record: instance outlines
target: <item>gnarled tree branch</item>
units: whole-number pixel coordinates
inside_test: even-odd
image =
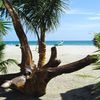
[[[48,68],[48,80],[49,80],[59,75],[66,73],[71,73],[81,69],[88,65],[90,65],[92,63],[96,62],[98,59],[96,55],[96,57],[90,56],[88,56],[78,61],[68,64],[63,65],[58,67],[52,68]]]
[[[51,55],[49,60],[47,64],[42,67],[44,68],[53,67],[57,67],[61,62],[61,61],[57,59],[57,51],[56,47],[52,47],[51,50]]]

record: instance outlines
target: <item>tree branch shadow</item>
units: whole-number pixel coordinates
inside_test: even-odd
[[[32,96],[27,96],[23,94],[21,94],[21,93],[17,91],[7,90],[6,91],[2,89],[0,89],[0,100],[41,100],[41,99],[36,98]]]
[[[90,85],[84,87],[71,90],[66,92],[67,93],[62,93],[60,94],[62,99],[63,100],[100,100],[100,98],[98,99],[95,98],[98,96],[100,96],[100,93],[94,93],[92,92],[94,84]]]

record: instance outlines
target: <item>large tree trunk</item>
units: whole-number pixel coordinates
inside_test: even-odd
[[[20,20],[17,14],[8,0],[2,0],[11,17],[12,17],[13,24],[17,35],[19,39],[21,46],[22,58],[21,65],[20,63],[21,70],[25,69],[27,67],[31,69],[34,69],[35,67],[34,62],[32,60],[32,56],[30,48],[28,44],[27,38],[23,30],[23,28],[20,22]]]
[[[39,46],[39,52],[41,53],[39,61],[40,63],[36,68],[34,62],[32,60],[32,56],[30,48],[27,41],[27,38],[24,32],[20,22],[19,18],[17,14],[8,0],[2,0],[11,17],[12,17],[13,24],[17,35],[20,41],[21,47],[22,59],[21,64],[18,65],[21,67],[21,72],[13,74],[7,75],[1,75],[0,78],[0,84],[3,88],[7,88],[9,87],[13,89],[16,89],[25,94],[36,96],[38,97],[44,95],[46,91],[46,87],[48,82],[53,78],[64,73],[70,73],[78,70],[83,68],[88,65],[95,62],[97,59],[97,57],[88,56],[83,59],[80,60],[72,63],[60,66],[57,66],[60,64],[60,60],[57,60],[57,54],[56,47],[53,47],[51,50],[51,55],[50,59],[48,63],[44,65],[45,51],[45,46],[44,44],[45,40],[45,36],[42,37]],[[44,35],[43,33],[42,35]],[[43,51],[43,55],[42,53]]]

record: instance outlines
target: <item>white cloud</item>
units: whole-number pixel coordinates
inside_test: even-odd
[[[100,14],[96,14],[95,16],[88,17],[89,20],[100,20]]]
[[[71,14],[76,15],[93,15],[95,13],[93,12],[86,11],[75,9],[71,9],[73,10],[65,10],[66,14],[70,14],[73,15]]]
[[[99,22],[98,24],[91,24],[93,23],[86,24],[88,23],[84,24],[80,24],[72,23],[73,24],[66,23],[68,24],[63,24],[61,28],[60,26],[60,30],[67,30],[65,31],[69,30],[73,31],[72,30],[76,31],[77,29],[77,31],[80,30],[94,30],[100,27],[100,26]]]
[[[78,9],[70,9],[72,10],[68,9],[70,10],[65,10],[65,13],[71,15],[87,15],[88,16],[87,19],[90,20],[100,20],[100,13],[96,12],[92,12]]]

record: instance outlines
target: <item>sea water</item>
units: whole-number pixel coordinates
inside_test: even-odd
[[[93,41],[63,41],[62,45],[93,45]],[[15,45],[19,44],[19,41],[4,41],[5,44],[10,45]],[[60,43],[62,41],[46,41],[46,44],[49,45],[54,45]],[[29,41],[29,44],[32,45],[37,45],[39,43],[36,41]]]

